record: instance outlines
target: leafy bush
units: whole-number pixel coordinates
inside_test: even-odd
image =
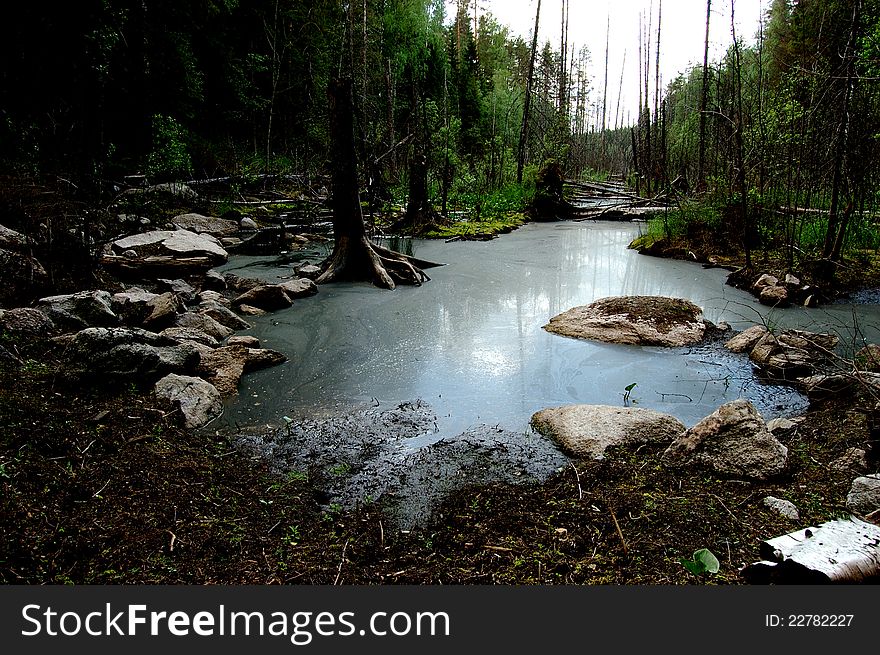
[[[153,177],[166,178],[174,178],[192,173],[192,163],[188,147],[189,136],[187,130],[173,117],[158,114],[152,116],[153,144],[147,160],[147,173]]]

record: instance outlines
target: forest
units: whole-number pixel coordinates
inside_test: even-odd
[[[603,42],[579,45],[570,2],[530,1],[531,35],[522,37],[474,0],[84,0],[3,7],[7,33],[0,42],[0,527],[0,582],[7,584],[221,583],[226,584],[742,584],[771,537],[857,514],[876,530],[878,496],[852,504],[858,482],[876,494],[880,399],[880,314],[880,0],[771,0],[756,33],[742,33],[735,16],[743,0],[695,0],[706,27],[697,63],[671,81],[660,76],[670,3],[646,1],[639,23],[627,26],[637,78],[610,67],[611,18]],[[728,419],[747,426],[759,444],[695,463],[679,440]],[[598,453],[543,432],[567,406],[588,412],[579,427],[599,424],[625,436]],[[587,301],[592,312],[651,324],[650,338],[560,326]],[[658,332],[683,325],[694,339],[651,340]],[[730,44],[719,58],[710,56],[710,30]],[[558,26],[559,40],[538,39],[547,24]],[[635,113],[621,103],[623,90],[639,99]],[[650,427],[624,421],[653,411]],[[770,463],[748,471],[757,449]]]

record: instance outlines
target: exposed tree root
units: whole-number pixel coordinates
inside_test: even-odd
[[[435,263],[410,257],[375,244],[364,238],[355,240],[341,240],[334,249],[332,254],[323,264],[324,272],[315,280],[319,284],[337,281],[349,281],[368,280],[380,288],[395,289],[396,283],[419,286],[430,279],[422,269],[442,265]]]

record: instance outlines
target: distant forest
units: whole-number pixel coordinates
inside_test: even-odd
[[[144,173],[153,181],[291,172],[310,175],[326,172],[331,153],[327,90],[337,78],[351,81],[357,156],[361,183],[377,198],[405,197],[413,165],[426,167],[430,202],[444,215],[450,206],[471,206],[493,197],[514,207],[523,202],[540,166],[555,159],[570,178],[622,175],[644,196],[701,194],[701,221],[723,220],[748,250],[767,232],[783,235],[791,250],[813,244],[825,258],[836,259],[847,241],[874,223],[880,163],[880,11],[879,0],[772,0],[759,35],[737,33],[731,21],[733,43],[722,60],[705,61],[661,89],[657,72],[663,44],[663,2],[631,30],[640,37],[638,81],[608,70],[597,80],[587,74],[590,57],[604,58],[607,42],[576,51],[569,44],[568,2],[557,16],[544,15],[536,2],[536,22],[562,24],[559,43],[517,38],[488,13],[477,13],[472,2],[460,0],[453,14],[438,0],[193,0],[88,0],[66,3],[18,3],[3,10],[10,28],[0,44],[0,164],[7,174],[65,175],[97,190],[127,174]],[[606,102],[610,87],[625,86],[630,93],[638,83],[640,113],[629,126],[619,107]],[[817,228],[798,211],[809,208],[822,210],[824,219]],[[706,1],[707,21],[717,20]]]

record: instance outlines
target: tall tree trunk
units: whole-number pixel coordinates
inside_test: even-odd
[[[429,279],[420,268],[433,265],[397,253],[371,243],[366,235],[360,200],[354,130],[353,84],[350,78],[332,81],[328,89],[332,156],[332,218],[335,242],[333,252],[322,265],[323,272],[316,280],[319,284],[336,281],[370,281],[381,288],[394,289],[395,282],[419,285]]]
[[[701,192],[705,190],[705,163],[706,141],[706,130],[708,103],[708,63],[709,41],[709,33],[711,13],[711,0],[707,0],[703,65],[699,121],[699,145],[698,166],[696,186],[697,191]]]
[[[736,183],[739,196],[739,202],[740,218],[742,226],[742,242],[745,258],[745,267],[750,268],[752,263],[751,254],[752,225],[748,207],[748,195],[746,183],[742,106],[742,84],[740,48],[736,33],[734,13],[735,9],[735,1],[731,0],[731,30],[734,51],[735,99],[736,104],[734,128],[735,143],[734,148]]]
[[[523,115],[518,153],[517,168],[517,185],[522,183],[529,129],[529,119],[535,63],[537,51],[538,33],[541,5],[541,0],[538,0],[534,29],[527,82],[524,102]]]

